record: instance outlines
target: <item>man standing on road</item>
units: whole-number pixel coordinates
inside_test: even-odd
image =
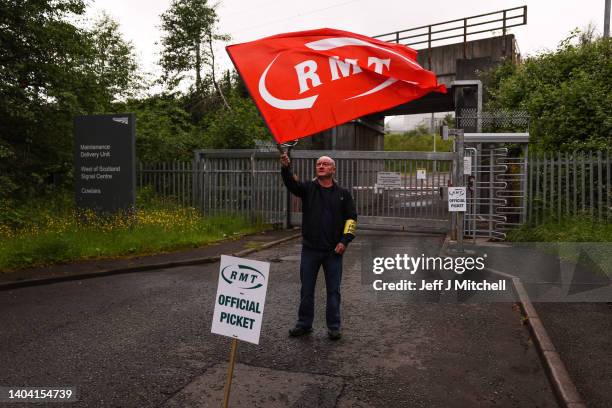
[[[300,268],[301,296],[296,326],[289,331],[290,336],[295,337],[311,333],[314,314],[314,300],[315,286],[319,269],[323,267],[327,291],[326,320],[329,338],[333,340],[341,339],[340,288],[342,272],[342,256],[355,233],[357,215],[353,199],[349,191],[339,186],[333,178],[336,170],[335,162],[329,157],[323,156],[316,161],[316,177],[313,181],[300,182],[294,177],[290,168],[290,160],[287,154],[281,154],[281,173],[283,181],[290,192],[302,199],[302,247]]]

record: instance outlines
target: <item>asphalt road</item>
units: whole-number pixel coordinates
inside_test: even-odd
[[[344,338],[335,343],[327,339],[324,321],[324,289],[322,273],[318,285],[315,330],[308,338],[288,338],[287,331],[294,324],[297,307],[299,245],[296,240],[249,256],[272,262],[260,345],[240,342],[231,401],[235,407],[552,407],[557,405],[534,348],[512,303],[464,304],[375,292],[370,284],[371,274],[365,253],[383,245],[417,253],[436,254],[442,242],[441,236],[362,233],[345,254],[342,290]],[[218,277],[218,263],[199,266],[90,279],[0,292],[0,386],[77,386],[80,400],[66,407],[220,407],[231,339],[209,333]]]

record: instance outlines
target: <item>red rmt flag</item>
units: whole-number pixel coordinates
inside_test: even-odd
[[[433,91],[446,92],[444,85],[438,85],[435,74],[422,68],[416,61],[417,51],[403,45],[388,43],[354,33],[332,29],[320,29],[277,35],[242,44],[230,45],[226,49],[276,140],[280,143],[314,134],[368,114],[384,110],[413,100]]]

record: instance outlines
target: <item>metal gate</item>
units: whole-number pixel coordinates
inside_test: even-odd
[[[465,178],[468,189],[467,211],[464,220],[464,236],[473,238],[482,237],[498,240],[505,240],[507,231],[523,224],[526,217],[526,182],[527,164],[525,156],[511,157],[507,148],[496,145],[484,146],[478,145],[474,147],[465,147],[465,155],[471,157],[471,175]]]
[[[449,216],[441,188],[447,186],[451,178],[454,153],[359,151],[332,151],[294,150],[292,154],[292,167],[295,174],[302,180],[312,179],[315,175],[315,163],[317,158],[323,155],[331,155],[336,162],[336,179],[339,184],[350,191],[355,200],[360,228],[377,229],[400,229],[418,231],[447,231],[449,227]],[[280,223],[286,220],[286,190],[281,181],[278,153],[249,150],[202,150],[197,152],[193,175],[194,195],[194,205],[206,213],[236,213],[255,216],[266,223]],[[301,204],[299,198],[294,197],[291,201],[291,224],[301,225]],[[380,184],[381,174],[392,175],[396,181],[395,185]]]
[[[449,215],[446,202],[443,198],[442,188],[447,186],[451,178],[454,154],[441,152],[333,151],[334,152],[295,150],[292,155],[294,173],[301,179],[312,179],[315,175],[315,163],[317,158],[323,155],[331,155],[336,163],[336,181],[351,192],[357,209],[359,228],[376,229],[395,229],[419,231],[447,231],[449,227]],[[301,224],[300,200],[295,197],[292,201],[292,223]],[[381,184],[381,175],[392,178],[395,185]]]

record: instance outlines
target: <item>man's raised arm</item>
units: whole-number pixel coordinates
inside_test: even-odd
[[[281,175],[284,183],[290,192],[299,197],[303,197],[306,189],[305,185],[296,178],[293,174],[291,170],[290,163],[291,165],[290,159],[286,153],[284,153],[280,156],[281,166]]]

